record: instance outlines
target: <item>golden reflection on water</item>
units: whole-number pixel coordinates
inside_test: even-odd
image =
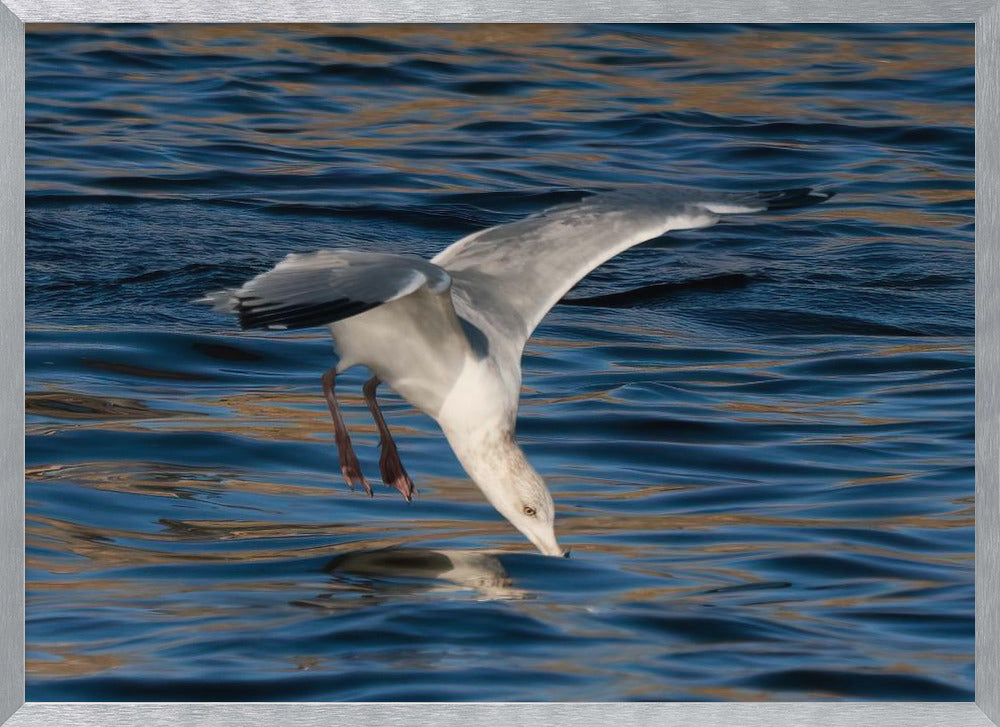
[[[660,38],[631,33],[632,44],[664,52],[677,59],[665,65],[663,75],[635,74],[586,59],[574,46],[572,25],[472,25],[440,26],[378,26],[375,32],[387,41],[419,38],[440,44],[444,52],[413,52],[410,57],[456,65],[479,63],[477,49],[501,47],[519,60],[518,78],[531,83],[512,96],[483,97],[414,88],[408,94],[375,95],[346,114],[319,114],[313,119],[290,118],[296,130],[281,134],[282,148],[372,149],[394,144],[447,143],[454,128],[477,121],[516,120],[588,122],[618,115],[604,101],[608,94],[635,98],[632,112],[687,111],[733,117],[766,113],[792,118],[804,113],[798,97],[772,94],[769,89],[778,79],[805,85],[828,82],[861,83],[871,79],[901,78],[972,65],[972,45],[895,42],[891,59],[885,58],[885,49],[869,39],[829,38],[818,44],[809,28],[800,32],[758,30],[717,38],[710,36]],[[342,51],[314,40],[325,37],[370,37],[372,26],[159,25],[143,31],[164,45],[163,53],[230,56],[239,52],[263,60],[299,59],[319,64],[348,64],[367,67],[391,66],[396,60],[392,53]],[[136,123],[155,116],[158,125],[143,129],[144,140],[152,144],[177,126],[191,122],[189,114],[172,111],[169,99],[138,93],[103,102],[46,99],[52,106],[101,108],[111,105]],[[973,127],[972,105],[880,98],[880,110],[929,125]],[[860,211],[866,221],[915,226],[951,225],[961,221],[954,215],[882,207]],[[267,149],[276,142],[272,133],[245,125],[241,113],[215,113],[197,118],[199,123],[225,128],[227,136]],[[382,160],[402,172],[421,171],[451,179],[450,185],[489,182],[483,175],[449,165],[446,175],[430,158],[411,165],[396,157]],[[555,165],[597,166],[615,158],[599,150],[539,150],[532,152]],[[839,123],[859,102],[832,93],[809,104],[813,121]],[[325,172],[329,165],[301,159],[294,162],[259,164],[252,169],[259,175],[310,175]],[[254,81],[279,95],[308,96],[326,93],[320,84],[306,78],[296,81]],[[942,173],[913,155],[894,158],[912,178]],[[200,162],[164,158],[161,168],[181,175],[208,168]],[[129,52],[128,44],[114,41],[114,30],[94,29],[95,46]],[[127,140],[101,133],[102,121],[94,120],[90,127],[94,141],[113,145]],[[930,203],[948,200],[948,193],[914,188],[908,191]],[[760,76],[727,81],[717,73],[744,71],[748,66],[762,71]],[[710,57],[716,73],[701,83],[690,77]],[[159,72],[129,74],[139,90]],[[590,42],[620,43],[616,32],[598,33]],[[31,33],[65,32],[66,26],[31,26]],[[203,73],[176,73],[178,83],[199,81]],[[49,182],[28,179],[29,190],[42,190]],[[826,219],[836,218],[838,210],[826,207],[817,214]],[[267,116],[278,120],[287,113],[279,104]],[[598,82],[596,89],[576,81],[589,78]],[[969,192],[951,192],[952,197],[967,199]],[[956,29],[954,39],[965,39]],[[858,215],[856,208],[842,214]]]
[[[155,410],[146,404],[137,400],[120,397],[96,396],[81,392],[76,392],[66,389],[51,389],[47,391],[25,392],[25,414],[75,421],[92,419],[105,420],[158,419],[173,416],[184,416],[179,412]],[[47,424],[45,430],[52,430]]]
[[[78,653],[78,644],[69,643],[67,644],[47,644],[45,650],[46,658],[41,658],[28,656],[25,661],[26,671],[38,678],[67,678],[88,676],[119,668],[134,659],[126,659],[122,654]]]
[[[357,522],[305,523],[254,520],[196,521],[160,520],[161,531],[139,533],[106,527],[92,527],[31,513],[27,519],[27,537],[46,541],[46,548],[61,554],[59,563],[28,563],[32,566],[67,573],[144,564],[155,564],[190,560],[200,562],[230,562],[232,550],[217,555],[157,549],[156,543],[245,541],[254,544],[239,552],[240,562],[255,562],[292,557],[303,551],[292,548],[276,551],[258,545],[262,540],[320,535],[350,538],[346,546],[353,549],[356,541],[376,549],[421,542],[431,533],[453,537],[477,536],[488,539],[510,531],[504,522],[459,522],[429,518],[414,507],[411,521],[383,521],[373,514]],[[602,540],[589,542],[585,537],[626,532],[637,534],[678,531],[707,531],[757,527],[780,533],[781,529],[800,530],[856,528],[857,521],[849,519],[763,515],[749,512],[655,514],[633,513],[606,514],[597,507],[589,514],[585,505],[568,509],[573,515],[559,520],[559,534],[574,539],[573,550],[612,552],[639,560],[651,553],[651,546],[627,546]],[[931,516],[911,515],[865,518],[865,527],[885,532],[909,529],[930,530],[973,527],[974,511],[968,506]],[[761,541],[687,546],[691,552],[708,556],[722,553],[731,555],[759,553]],[[889,557],[900,555],[895,549],[843,543],[843,552]],[[943,557],[906,553],[906,557],[925,564],[951,564],[968,560],[972,555],[958,554]],[[335,543],[308,550],[312,555],[331,554],[345,550],[345,544]],[[768,549],[794,551],[801,548],[799,543],[768,542]],[[262,492],[289,494],[295,489],[275,482]],[[480,498],[472,483],[464,483],[466,497],[474,502]],[[141,484],[119,486],[121,492],[150,492]],[[530,548],[518,541],[510,547],[514,550],[530,552]],[[83,556],[82,560],[69,562],[61,560],[64,554]],[[79,485],[88,486],[77,471],[72,479]],[[587,492],[572,493],[576,502],[586,498]],[[28,493],[30,497],[33,473],[28,472]],[[646,494],[657,494],[661,488],[646,488]],[[331,491],[328,496],[346,496]]]
[[[80,573],[90,570],[181,561],[228,562],[232,554],[177,552],[156,548],[159,542],[254,542],[238,554],[243,563],[288,557],[290,551],[274,551],[259,545],[262,540],[329,534],[361,541],[375,548],[419,543],[431,532],[457,537],[494,537],[510,531],[502,521],[469,523],[429,519],[418,508],[421,496],[458,503],[482,503],[481,494],[466,479],[437,477],[419,483],[420,493],[409,522],[386,524],[374,510],[355,523],[293,523],[256,519],[230,520],[160,520],[160,531],[139,533],[103,527],[88,527],[51,517],[28,515],[28,538],[46,543],[46,551],[82,557],[78,561],[34,555],[30,565],[56,573]],[[187,402],[199,412],[157,409],[147,400],[96,396],[62,387],[26,394],[26,411],[47,421],[27,424],[28,435],[88,427],[117,431],[141,431],[153,425],[157,431],[225,432],[248,439],[313,442],[330,438],[330,422],[318,395],[277,389],[194,396]],[[571,516],[560,520],[560,533],[575,539],[574,549],[583,552],[593,549],[637,559],[649,554],[649,547],[629,546],[592,538],[619,532],[707,531],[737,527],[782,529],[849,528],[856,524],[848,519],[763,515],[751,512],[654,514],[601,512],[602,502],[636,500],[686,489],[669,481],[656,486],[623,486],[621,479],[558,475],[550,479],[560,495],[578,504],[564,508]],[[260,474],[253,479],[220,473],[214,469],[118,460],[30,466],[26,472],[29,498],[32,483],[49,481],[126,494],[179,498],[201,497],[202,493],[235,491],[262,497],[355,498],[339,480],[331,441],[329,479],[305,485]],[[769,415],[759,421],[850,421],[870,425],[897,421],[858,414],[865,400],[847,397],[805,402],[799,400],[766,402],[724,401],[717,405],[718,410]],[[974,525],[971,504],[931,516],[907,515],[865,519],[865,526],[882,530],[964,528]],[[967,347],[929,341],[921,344],[889,345],[867,351],[866,355],[880,356],[965,351]],[[357,393],[344,392],[345,403],[358,414],[349,420],[358,442],[371,446],[378,438]],[[429,432],[405,424],[415,414],[392,417],[394,430],[408,441],[433,440],[433,446],[444,446],[435,428]],[[693,546],[691,551],[703,555],[753,553],[759,542]],[[846,479],[840,485],[854,487],[907,480],[905,472]],[[605,392],[538,399],[532,406],[607,399]],[[892,549],[851,546],[852,553],[891,557]],[[803,438],[802,443],[832,441],[866,443],[866,437]],[[574,348],[572,343],[548,339],[533,343],[534,348]],[[961,562],[965,555],[941,559],[922,555],[924,563]],[[332,544],[311,554],[342,552],[344,545]],[[742,369],[758,369],[759,361],[729,364]],[[770,543],[769,548],[795,550],[796,544]],[[688,364],[663,370],[700,369],[701,364]],[[530,550],[518,541],[513,550]]]
[[[262,388],[211,396],[195,394],[185,401],[189,410],[154,408],[151,402],[121,397],[98,396],[61,387],[26,393],[26,414],[45,417],[44,422],[26,424],[27,434],[54,433],[68,429],[90,428],[118,431],[143,431],[153,427],[158,431],[211,431],[258,439],[305,442],[331,439],[332,427],[317,382],[316,393]],[[800,398],[782,401],[774,395],[767,401],[723,401],[716,405],[717,409],[748,414],[764,414],[791,421],[855,421],[872,425],[896,423],[897,419],[863,414],[864,398],[828,398],[818,401],[804,401]],[[610,362],[614,370],[650,372],[725,371],[752,371],[761,376],[781,378],[781,367],[788,362],[778,359],[761,358],[728,362],[662,364]],[[363,442],[377,441],[377,430],[367,414],[361,393],[345,387],[339,397],[347,409],[352,432]],[[943,341],[914,344],[890,344],[865,350],[864,356],[884,357],[922,353],[970,352],[971,345]],[[597,391],[550,397],[527,385],[523,391],[534,395],[522,403],[526,407],[540,407],[592,400],[610,402],[620,400],[613,392]],[[88,363],[95,368],[161,379],[189,380],[196,375],[102,360]],[[435,428],[430,432],[409,422],[420,415],[409,408],[392,414],[394,430],[402,437],[418,439],[440,437]],[[547,350],[592,349],[593,344],[538,337],[529,344],[530,355],[545,356]],[[643,342],[631,344],[640,350],[676,348],[676,339],[663,332],[643,331]],[[700,386],[727,386],[733,383],[730,379],[699,379]],[[738,421],[768,421],[752,417],[733,417]],[[753,355],[756,351],[749,347],[735,352]]]

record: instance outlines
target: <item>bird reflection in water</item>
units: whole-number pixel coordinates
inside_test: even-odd
[[[363,578],[372,596],[413,595],[420,593],[447,593],[473,589],[476,593],[476,600],[519,600],[529,598],[531,593],[514,586],[506,570],[496,555],[489,551],[439,550],[420,548],[392,548],[352,551],[335,557],[324,568],[335,580]],[[299,605],[338,609],[343,607],[343,600],[333,599],[333,594],[324,594]]]

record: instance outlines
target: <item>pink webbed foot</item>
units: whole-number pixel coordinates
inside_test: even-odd
[[[379,463],[381,476],[385,485],[393,487],[401,493],[408,503],[412,501],[412,497],[416,490],[414,484],[402,464],[395,445],[391,443],[387,447],[384,441]]]
[[[382,479],[385,484],[398,490],[408,502],[412,501],[412,497],[416,489],[400,460],[396,446],[377,402],[376,393],[380,381],[377,377],[373,377],[363,386],[364,396],[380,433],[380,470]]]
[[[323,375],[322,380],[323,393],[328,405],[334,426],[334,436],[338,452],[341,471],[346,482],[352,491],[359,482],[363,486],[367,494],[372,497],[373,491],[370,485],[364,477],[358,460],[353,448],[347,428],[340,411],[335,392],[336,370],[332,369]]]
[[[359,462],[353,450],[353,447],[348,443],[346,449],[346,457],[344,447],[340,447],[340,465],[342,474],[351,491],[355,490],[357,484],[361,484],[369,497],[373,497],[373,491],[371,486],[362,473]]]

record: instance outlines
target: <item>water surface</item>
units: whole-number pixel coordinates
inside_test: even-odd
[[[973,691],[973,26],[30,26],[27,38],[27,699],[32,700],[971,700]],[[244,333],[192,299],[265,270],[289,252],[336,246],[432,255],[460,236],[605,187],[660,180],[728,190],[823,184],[839,196],[796,214],[735,218],[708,230],[670,234],[615,259],[582,282],[544,321],[527,348],[518,437],[556,496],[560,540],[575,554],[569,560],[538,557],[471,485],[433,423],[386,390],[383,407],[420,494],[411,505],[381,485],[372,501],[342,484],[318,376],[335,361],[322,332]],[[377,435],[359,393],[366,372],[355,369],[340,386],[362,466],[377,482]]]

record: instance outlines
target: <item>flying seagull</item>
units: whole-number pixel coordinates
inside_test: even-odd
[[[351,490],[358,483],[371,495],[372,489],[362,473],[335,395],[336,376],[359,364],[373,373],[362,391],[380,434],[380,474],[409,501],[415,491],[375,397],[382,382],[437,422],[464,469],[494,507],[545,555],[567,556],[555,537],[553,500],[545,482],[528,461],[515,439],[523,347],[542,318],[583,276],[622,251],[671,231],[709,227],[724,216],[796,208],[827,201],[834,193],[803,188],[758,192],[718,192],[653,184],[600,193],[509,223],[482,230],[456,241],[429,261],[418,256],[339,249],[290,254],[273,268],[236,288],[210,292],[200,302],[212,303],[216,310],[234,313],[243,329],[298,329],[323,325],[331,332],[340,361],[322,376],[322,389],[332,417],[341,470]]]

